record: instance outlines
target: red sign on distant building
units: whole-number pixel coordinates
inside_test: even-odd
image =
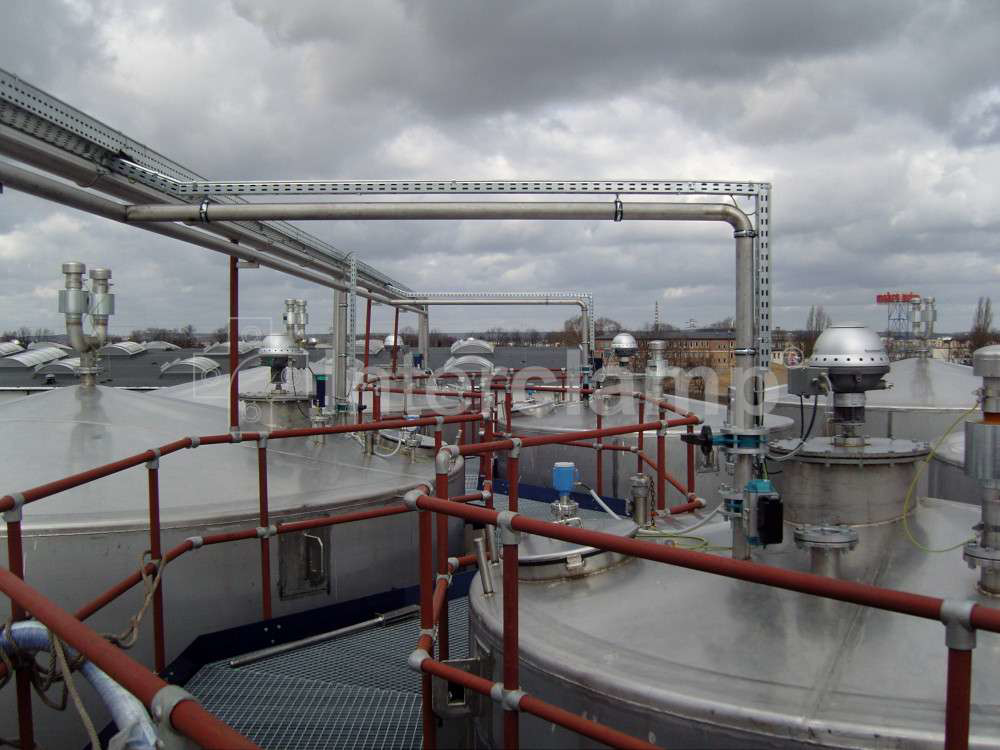
[[[886,304],[908,302],[919,300],[920,296],[919,294],[910,292],[911,293],[884,293],[876,295],[876,304]]]

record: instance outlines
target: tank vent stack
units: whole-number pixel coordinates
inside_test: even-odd
[[[110,292],[111,269],[93,267],[90,271],[90,289],[85,288],[84,275],[86,271],[85,264],[74,261],[63,263],[62,270],[65,281],[65,288],[59,291],[59,312],[64,314],[68,339],[80,356],[79,374],[81,385],[91,387],[95,385],[98,371],[97,362],[97,351],[107,343],[109,318],[114,312],[114,294]],[[83,321],[85,315],[90,316],[93,333],[89,335],[85,333]]]
[[[973,356],[974,374],[982,378],[983,384],[979,394],[982,411],[981,419],[965,422],[965,442],[966,448],[965,473],[978,481],[983,485],[981,523],[977,525],[978,539],[967,544],[964,550],[964,558],[971,568],[980,567],[980,589],[990,596],[1000,596],[1000,344],[978,349]]]

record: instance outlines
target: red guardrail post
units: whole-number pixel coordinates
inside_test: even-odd
[[[638,433],[637,442],[637,464],[636,473],[643,473],[643,463],[641,454],[642,454],[644,447],[644,431],[640,430]],[[645,402],[640,399],[638,409],[638,419],[639,423],[644,422]]]
[[[381,420],[381,388],[377,385],[372,388],[373,407],[372,412],[372,419],[377,422]]]
[[[499,518],[503,543],[502,557],[503,563],[503,680],[505,692],[519,690],[518,588],[518,534]],[[508,510],[515,514],[518,508],[520,440],[517,440],[513,449],[509,452],[507,461],[508,497]],[[519,714],[517,710],[504,709],[504,747],[509,750],[517,750],[519,746]]]
[[[945,750],[968,750],[970,723],[972,652],[976,644],[976,633],[971,624],[972,611],[977,604],[973,601],[945,600],[940,606],[940,618],[945,625],[945,639],[948,650],[945,730]]]
[[[687,459],[687,490],[690,495],[696,493],[695,468],[695,445],[690,443],[686,445]],[[694,425],[687,425],[687,434],[693,434],[694,430]]]
[[[433,619],[433,588],[432,520],[430,511],[418,510],[419,538],[419,585],[421,640],[430,656],[434,654],[432,636],[434,624]],[[424,672],[421,676],[423,747],[429,750],[436,749],[436,720],[432,706],[432,679],[430,674]]]
[[[661,427],[657,432],[657,508],[661,511],[665,510],[666,506],[666,431]],[[659,407],[658,412],[658,417],[662,423],[665,418],[665,410]]]
[[[158,474],[160,456],[158,450],[154,449],[154,457],[146,465],[148,472],[149,538],[150,536],[150,558],[158,574],[163,563],[162,556],[161,541]],[[163,579],[161,574],[159,583],[153,593],[154,664],[157,672],[162,672],[166,667],[163,601]]]
[[[11,493],[15,503],[15,508],[4,512],[3,517],[6,524],[8,555],[8,568],[12,574],[23,580],[24,576],[23,553],[21,523],[23,512],[24,496],[19,493]],[[34,748],[33,720],[30,672],[16,664],[16,689],[19,735],[21,748]],[[12,621],[26,620],[27,614],[25,609],[12,598],[11,603]]]
[[[263,433],[258,439],[259,520],[260,527],[267,529],[269,525],[269,506],[268,483],[267,454],[267,436]],[[262,536],[260,542],[262,618],[266,620],[272,618],[270,551],[268,536]]]
[[[603,486],[603,438],[598,436],[596,440],[596,491],[599,497],[604,497]],[[600,431],[603,427],[603,418],[601,414],[597,412],[596,417],[596,429]]]
[[[441,512],[435,515],[436,529],[436,569],[438,576],[447,576],[449,572],[448,567],[448,533],[449,517]],[[448,659],[448,611],[446,603],[442,609],[438,623],[438,656],[443,661]],[[448,472],[437,471],[435,475],[435,496],[445,499],[449,499]],[[434,454],[436,458],[443,444],[442,424],[437,424],[434,432],[435,450]]]

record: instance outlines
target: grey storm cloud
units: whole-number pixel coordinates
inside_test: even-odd
[[[233,0],[229,3],[15,0],[5,4],[0,31],[0,65],[206,176],[218,178],[585,178],[752,179],[774,183],[773,281],[776,323],[801,326],[810,304],[823,303],[835,318],[884,323],[873,294],[886,289],[913,290],[938,297],[940,328],[967,328],[977,296],[990,293],[1000,279],[1000,147],[1000,83],[993,64],[1000,31],[1000,4],[993,2],[842,2],[760,1],[481,3]],[[305,228],[416,288],[430,290],[581,289],[594,291],[598,312],[636,326],[650,320],[657,300],[664,320],[709,322],[732,314],[732,241],[721,227],[593,223],[312,223]],[[115,267],[121,329],[156,324],[217,328],[224,318],[225,261],[219,256],[8,192],[0,198],[0,256],[5,266],[0,325],[58,325],[53,295],[60,262],[71,257]],[[242,275],[242,310],[267,321],[287,295],[310,298],[315,328],[322,328],[331,308],[327,293],[264,269]],[[450,331],[490,325],[558,327],[566,312],[518,309],[435,310],[431,325]],[[389,310],[378,310],[379,327],[390,325]]]

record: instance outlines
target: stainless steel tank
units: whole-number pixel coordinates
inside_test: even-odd
[[[666,747],[703,748],[940,748],[943,740],[946,660],[945,633],[941,624],[641,560],[632,560],[604,567],[587,576],[519,582],[520,688],[564,709]],[[881,586],[996,605],[976,589],[977,574],[964,566],[959,550],[946,555],[929,555],[912,545],[899,522],[859,526],[852,549],[845,549],[839,571],[844,577]],[[994,678],[1000,663],[998,637],[983,633],[975,652],[972,689],[971,748],[1000,747],[1000,683]],[[496,570],[496,593],[485,596],[477,579],[470,592],[471,644],[492,680],[502,680],[502,578]],[[980,514],[974,507],[944,501],[924,501],[910,519],[911,532],[935,549],[966,539]],[[573,733],[521,713],[521,746],[536,748],[592,747]],[[755,560],[791,570],[814,570],[813,554],[787,533],[783,543],[752,551]],[[488,746],[502,747],[502,718],[494,703],[485,701],[474,721],[479,740]],[[719,522],[694,532],[709,545],[724,547],[730,542],[730,527]]]
[[[184,436],[228,432],[226,409],[103,387],[68,386],[0,405],[0,453],[4,458],[4,492],[19,491],[134,454]],[[136,467],[25,506],[23,526],[26,580],[64,608],[73,612],[137,569],[142,551],[149,549],[146,470]],[[278,537],[271,541],[273,612],[278,616],[417,583],[417,530],[414,516],[406,514]],[[336,436],[321,444],[307,438],[268,443],[269,497],[272,523],[380,507],[434,476],[432,461],[363,455],[361,446],[350,436]],[[159,470],[163,549],[170,549],[188,537],[258,526],[258,473],[256,444],[203,446],[164,457]],[[198,548],[168,565],[163,580],[168,662],[200,634],[258,620],[261,614],[259,544],[241,542]],[[39,742],[46,747],[80,746],[84,740],[72,711],[36,721]],[[139,607],[140,593],[137,588],[87,621],[99,632],[120,632]],[[16,715],[10,689],[0,696],[0,736],[16,735]],[[152,663],[151,618],[147,617],[133,655],[147,665]],[[464,492],[464,474],[460,464],[453,475],[452,493]],[[87,697],[99,727],[105,719],[102,709]],[[453,543],[461,541],[461,524],[452,526]]]

